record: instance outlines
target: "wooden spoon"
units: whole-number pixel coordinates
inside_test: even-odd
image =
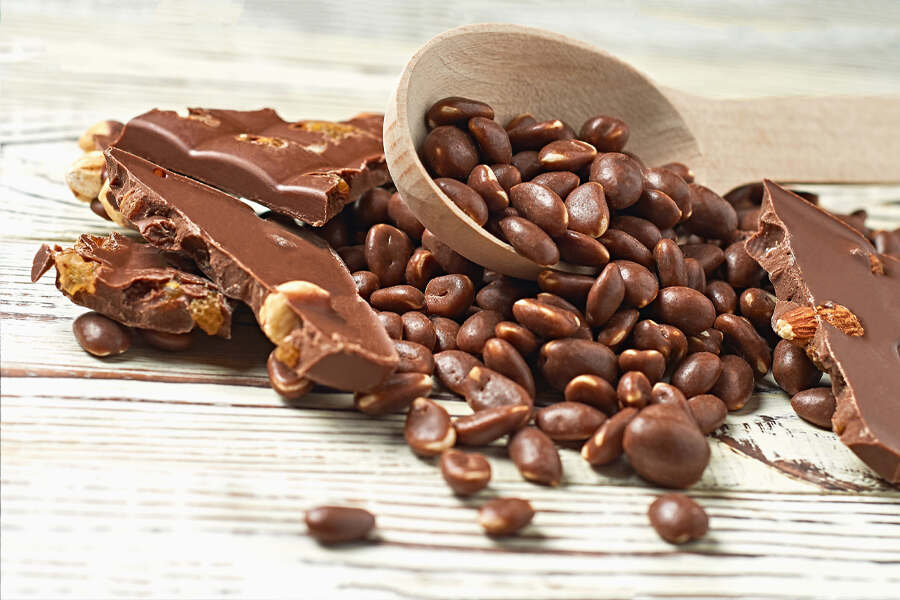
[[[577,129],[588,118],[600,113],[622,118],[630,127],[631,135],[627,147],[651,166],[678,160],[691,166],[699,182],[722,194],[741,184],[768,178],[782,182],[827,183],[900,183],[900,98],[777,98],[738,100],[713,100],[656,86],[648,77],[620,60],[588,44],[544,30],[505,24],[478,24],[451,29],[427,42],[408,62],[385,114],[384,141],[388,166],[396,186],[417,218],[443,241],[465,257],[485,267],[516,277],[533,279],[543,269],[476,224],[436,187],[416,153],[426,136],[425,112],[434,102],[447,96],[462,96],[487,102],[495,109],[495,119],[502,124],[517,114],[530,111],[540,120],[558,117]],[[559,262],[554,269],[576,272],[585,269]]]

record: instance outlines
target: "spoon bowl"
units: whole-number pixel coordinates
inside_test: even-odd
[[[561,119],[577,130],[586,119],[604,113],[625,120],[631,132],[627,148],[651,166],[677,161],[691,165],[700,182],[722,193],[737,185],[767,177],[788,181],[820,182],[829,181],[897,181],[900,176],[887,157],[900,155],[900,102],[896,99],[849,99],[714,101],[661,88],[628,64],[588,44],[545,30],[505,24],[480,24],[461,27],[444,32],[426,43],[410,60],[387,107],[384,130],[385,154],[394,183],[413,213],[436,236],[465,257],[485,267],[515,277],[534,279],[545,268],[531,261],[473,221],[436,186],[417,154],[427,134],[424,114],[433,103],[449,95],[477,99],[491,105],[500,124],[523,112],[533,113],[538,120]],[[561,263],[548,268],[564,271],[594,273],[593,269]],[[867,136],[865,149],[852,148],[862,133]]]

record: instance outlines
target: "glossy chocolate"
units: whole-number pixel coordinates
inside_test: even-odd
[[[398,360],[393,344],[371,307],[357,294],[355,282],[337,255],[317,236],[301,230],[290,230],[276,222],[259,219],[249,206],[224,193],[171,172],[120,149],[110,148],[106,153],[111,186],[123,214],[150,243],[162,249],[187,254],[226,295],[249,304],[266,335],[277,345],[276,356],[299,375],[321,384],[344,390],[361,391],[373,388],[392,372]]]
[[[186,117],[171,111],[152,110],[129,121],[114,146],[174,171],[260,203],[275,211],[317,226],[323,224],[367,191],[389,180],[382,145],[381,129],[383,116],[375,114],[363,114],[344,122],[310,121],[285,122],[273,109],[246,111],[190,108]]]
[[[31,276],[35,282],[52,267],[57,267],[56,287],[75,303],[86,307],[128,326],[175,334],[190,332],[196,325],[210,335],[230,336],[232,305],[209,279],[179,269],[164,253],[149,245],[140,243],[118,233],[112,233],[108,238],[83,234],[71,249],[43,245],[35,255]]]
[[[895,484],[900,483],[900,299],[900,261],[878,252],[860,233],[825,211],[771,182],[766,180],[759,231],[746,242],[746,249],[768,272],[776,290],[779,308],[787,302],[813,307],[832,302],[845,306],[856,316],[864,329],[864,335],[847,335],[839,329],[821,319],[806,352],[817,366],[830,374],[837,403],[833,424],[842,441],[878,474]]]

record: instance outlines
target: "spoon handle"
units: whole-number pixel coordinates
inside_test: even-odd
[[[713,100],[691,96],[671,90],[663,91],[679,110],[698,141],[702,154],[692,165],[699,180],[721,194],[741,184],[768,178],[782,182],[835,183],[900,183],[900,97],[792,97],[737,100]]]

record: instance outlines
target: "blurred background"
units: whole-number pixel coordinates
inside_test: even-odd
[[[125,120],[152,107],[179,108],[187,105],[238,108],[276,107],[286,118],[341,118],[362,110],[382,110],[400,71],[413,52],[430,37],[449,28],[467,23],[499,21],[543,27],[590,42],[634,64],[661,84],[715,97],[740,97],[783,94],[900,94],[900,3],[896,0],[856,0],[852,2],[805,0],[584,1],[458,0],[453,2],[236,0],[142,0],[1,0],[0,11],[0,140],[36,140],[78,135],[85,126],[104,117]]]

